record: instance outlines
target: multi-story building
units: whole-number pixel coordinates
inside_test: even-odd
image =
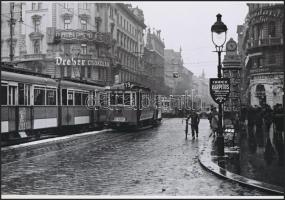
[[[17,21],[13,33],[14,55],[13,60],[16,66],[38,72],[48,74],[56,78],[66,78],[86,80],[106,85],[112,84],[117,73],[120,82],[129,80],[140,82],[140,77],[143,71],[141,60],[144,46],[143,35],[143,29],[145,28],[143,14],[141,10],[137,8],[133,8],[129,5],[118,3],[68,2],[15,2],[13,3],[1,3],[2,12],[9,19],[9,14],[10,6],[14,5],[13,13],[16,20],[20,19],[19,10],[22,5],[23,24]],[[1,33],[2,33],[1,42],[2,42],[1,61],[10,61],[9,53],[10,45],[10,31],[9,24],[1,17],[2,26]]]
[[[243,30],[241,34],[243,39],[239,40],[244,43],[238,46],[244,47],[243,48],[245,56],[244,66],[246,70],[244,78],[248,77],[248,81],[242,80],[248,84],[243,84],[243,86],[247,87],[249,104],[256,105],[268,104],[272,107],[278,103],[282,104],[284,73],[284,59],[283,55],[284,49],[283,43],[284,21],[284,4],[271,3],[263,4],[249,3],[248,6],[249,10],[245,25],[243,26]]]
[[[133,8],[131,4],[115,3],[117,4],[109,4],[110,8],[110,13],[114,13],[114,22],[116,26],[116,47],[115,54],[120,62],[121,66],[118,72],[117,77],[117,81],[121,82],[128,81],[132,81],[142,83],[145,76],[142,59],[144,51],[144,30],[146,26],[144,23],[144,18],[143,11],[137,7]]]
[[[154,30],[151,34],[151,31],[149,27],[146,37],[146,44],[144,52],[143,61],[144,59],[144,69],[147,75],[146,79],[144,81],[144,85],[146,85],[158,93],[166,95],[167,91],[164,82],[164,49],[165,47],[164,43],[161,38],[160,34],[161,30],[157,30],[155,34]]]

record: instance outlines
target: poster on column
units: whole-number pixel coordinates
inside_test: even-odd
[[[210,84],[209,82],[210,89],[210,93],[213,100],[218,104],[222,104],[228,99],[230,92],[230,79],[228,78],[210,78]]]

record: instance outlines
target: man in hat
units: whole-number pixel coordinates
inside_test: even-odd
[[[196,132],[196,136],[198,139],[198,135],[199,129],[198,128],[200,120],[199,116],[195,110],[196,109],[192,109],[191,111],[190,118],[191,122],[190,120],[191,125],[192,137],[192,139],[195,139],[195,134]]]

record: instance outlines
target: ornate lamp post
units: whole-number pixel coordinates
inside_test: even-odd
[[[218,78],[222,78],[221,69],[222,68],[221,61],[221,53],[226,40],[227,27],[221,20],[222,15],[220,14],[216,14],[217,20],[211,28],[212,36],[212,40],[215,46],[216,50],[217,51],[213,51],[218,53]],[[219,106],[219,115],[218,132],[217,140],[218,154],[220,156],[224,156],[224,138],[222,128],[222,103],[220,103]]]

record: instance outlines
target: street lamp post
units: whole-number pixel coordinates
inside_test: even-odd
[[[211,28],[212,36],[212,40],[215,46],[216,50],[217,51],[213,51],[218,53],[218,67],[217,65],[218,71],[218,78],[222,78],[221,69],[222,68],[221,61],[221,53],[223,50],[223,46],[226,40],[227,27],[221,20],[222,15],[220,14],[216,14],[217,20]],[[224,139],[222,127],[222,103],[219,103],[219,112],[218,116],[219,120],[218,125],[217,147],[219,157],[220,156],[224,156]]]

